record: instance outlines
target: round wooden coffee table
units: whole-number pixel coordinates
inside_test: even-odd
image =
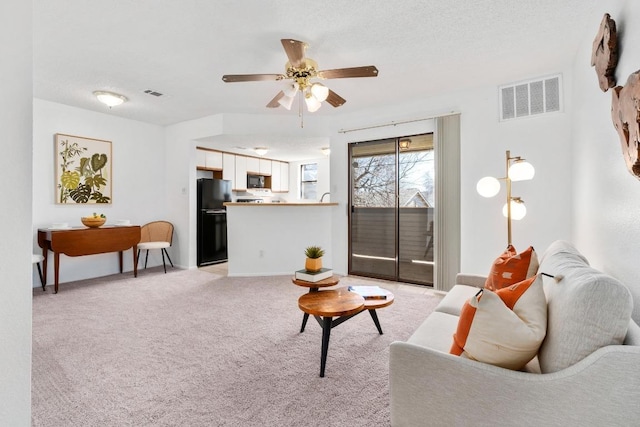
[[[393,302],[393,294],[388,291],[384,292],[388,295],[386,299],[366,300],[357,293],[349,291],[347,287],[343,287],[335,289],[321,291],[319,292],[310,292],[301,296],[298,301],[299,308],[307,315],[313,315],[316,319],[322,328],[322,338],[321,361],[320,377],[324,377],[328,349],[331,329],[360,313],[366,310],[370,313],[373,320],[378,330],[379,334],[383,333],[378,320],[375,310],[381,308],[391,305]]]
[[[336,286],[339,282],[339,277],[334,275],[326,279],[321,280],[316,282],[311,282],[298,279],[292,276],[292,282],[298,286],[310,288],[310,290],[316,290],[316,291],[320,288],[325,287]]]
[[[309,288],[309,293],[317,292],[321,288],[329,287],[337,285],[339,282],[339,277],[334,275],[330,277],[316,282],[311,282],[298,279],[292,276],[292,282],[297,285],[303,287]],[[303,316],[303,319],[301,327],[300,332],[304,332],[305,327],[308,320],[309,314],[305,312]]]
[[[384,334],[383,333],[375,310],[377,309],[386,307],[392,304],[394,300],[394,296],[393,293],[385,289],[381,289],[385,292],[386,299],[365,299],[365,307],[369,312],[377,328],[380,335]]]

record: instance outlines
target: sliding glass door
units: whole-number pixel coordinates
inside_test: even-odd
[[[395,280],[397,273],[397,170],[396,139],[350,144],[351,199],[350,220],[350,264],[349,273]]]
[[[349,144],[350,165],[350,244],[349,270],[350,274],[429,285],[433,284],[434,258],[434,154],[432,134]]]

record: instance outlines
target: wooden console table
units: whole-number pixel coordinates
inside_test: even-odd
[[[104,226],[99,228],[86,228],[82,227],[66,229],[38,229],[38,245],[42,248],[44,257],[43,266],[43,280],[46,285],[48,251],[51,250],[54,254],[54,274],[55,278],[54,293],[58,293],[59,279],[59,259],[61,253],[71,257],[114,252],[119,252],[119,261],[120,273],[123,273],[123,251],[133,248],[133,259],[134,277],[137,277],[137,245],[141,238],[141,226]]]

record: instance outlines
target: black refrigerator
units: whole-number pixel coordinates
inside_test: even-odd
[[[226,210],[223,204],[231,201],[231,181],[218,179],[208,179],[202,178],[197,180],[197,265],[201,266],[223,262],[227,261],[228,256],[227,249],[227,235]]]

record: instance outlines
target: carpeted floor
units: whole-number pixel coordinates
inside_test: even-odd
[[[392,289],[396,297],[393,305],[377,311],[385,335],[379,335],[369,315],[362,313],[332,330],[325,378],[319,378],[321,328],[311,317],[304,333],[299,333],[302,313],[297,306],[297,298],[307,290],[293,285],[289,277],[239,278],[223,277],[197,270],[169,270],[167,274],[156,268],[142,271],[135,280],[131,273],[61,285],[59,294],[34,289],[33,311],[32,426],[389,426],[388,345],[395,340],[405,340],[434,308],[440,297],[425,293]],[[371,283],[350,277],[341,279],[340,285]]]

